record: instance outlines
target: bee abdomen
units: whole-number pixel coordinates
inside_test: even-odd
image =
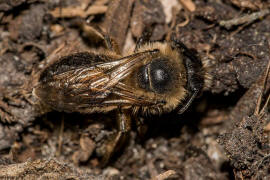
[[[104,55],[98,55],[93,53],[87,52],[80,52],[78,53],[77,53],[62,57],[61,59],[54,64],[48,67],[41,73],[40,77],[40,81],[43,82],[51,81],[54,75],[60,74],[68,71],[76,69],[82,67],[92,67],[98,64],[108,61],[109,57],[108,57]]]

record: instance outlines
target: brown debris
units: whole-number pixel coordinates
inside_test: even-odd
[[[213,78],[213,83],[211,88],[211,92],[228,94],[236,91],[242,87],[248,89],[256,80],[265,67],[266,64],[269,58],[267,45],[265,42],[264,30],[268,28],[268,24],[269,16],[266,16],[261,23],[255,24],[249,28],[245,28],[235,34],[230,35],[230,31],[225,30],[214,24],[218,22],[226,17],[230,19],[236,16],[236,11],[231,6],[214,3],[205,4],[201,1],[199,1],[199,10],[194,13],[199,17],[194,19],[187,25],[178,29],[178,33],[179,37],[188,47],[193,48],[199,53],[200,58],[205,60],[207,63],[211,64],[211,68],[209,70]],[[208,44],[209,48],[205,49],[201,44]],[[188,32],[193,28],[198,29],[190,33]],[[218,31],[219,33],[212,34],[209,32],[215,32]],[[210,7],[213,11],[207,11]],[[253,56],[247,55],[248,54],[253,54]],[[254,56],[257,60],[253,60]],[[259,34],[255,36],[254,34]]]
[[[256,20],[260,19],[269,14],[270,12],[270,10],[268,9],[264,9],[266,10],[262,10],[258,12],[255,12],[251,14],[236,18],[229,20],[224,21],[226,20],[224,20],[219,22],[219,25],[226,28],[226,29],[230,29],[234,26],[238,26],[243,24],[247,25],[255,21]]]
[[[250,10],[255,10],[262,9],[264,6],[263,1],[259,0],[230,0],[232,3],[238,7],[243,8],[252,9]]]
[[[270,130],[270,123],[269,123],[264,127],[264,131],[269,132]]]
[[[90,138],[86,136],[82,136],[80,139],[80,145],[81,149],[73,153],[75,154],[72,155],[72,159],[74,163],[74,164],[78,164],[80,162],[86,162],[92,154],[96,147],[95,143]]]
[[[188,11],[193,12],[196,10],[196,5],[191,1],[193,0],[179,0],[179,1],[183,7],[187,9]]]
[[[131,28],[132,35],[136,37],[137,39],[141,36],[143,31],[147,28],[153,28],[153,33],[151,39],[152,40],[159,40],[163,37],[166,32],[166,27],[164,26],[165,22],[165,15],[163,10],[162,5],[158,0],[153,0],[149,1],[135,1],[134,9],[133,12],[130,24]]]
[[[268,105],[270,96],[269,94],[266,98],[265,105],[262,105],[262,97],[265,91],[268,93],[269,83],[267,87],[266,84],[269,80],[270,60],[267,67],[267,68],[254,86],[246,93],[242,99],[247,98],[254,103],[249,103],[248,108],[243,109],[242,108],[239,114],[243,117],[235,115],[237,111],[242,104],[240,103],[238,104],[231,117],[236,123],[228,133],[221,135],[219,141],[224,147],[228,156],[233,164],[232,165],[237,173],[235,176],[239,178],[238,176],[246,178],[251,178],[267,176],[267,170],[269,166],[269,161],[262,163],[265,159],[268,159],[269,148],[266,147],[266,139],[263,133],[264,126],[269,120],[270,116],[266,109]],[[256,95],[250,96],[250,92],[256,92]],[[258,172],[259,168],[261,170]]]
[[[40,1],[40,2],[43,0],[4,0],[0,2],[0,11],[8,11],[13,9],[14,8],[26,3],[27,4],[29,4],[34,3]]]
[[[201,124],[206,126],[209,125],[213,125],[217,124],[222,123],[227,115],[227,113],[216,109],[216,110],[209,111],[206,118],[203,119],[203,121],[201,121]]]
[[[127,29],[129,25],[130,17],[133,4],[134,0],[128,0],[130,1],[124,0],[114,0],[109,4],[109,8],[106,13],[105,22],[102,27],[106,33],[107,33],[116,41],[119,46],[120,50],[121,51],[124,45],[125,39],[127,33]]]
[[[165,172],[160,174],[150,180],[164,180],[170,177],[170,176],[174,176],[172,175],[176,174],[176,172],[172,170],[169,170]]]
[[[182,10],[182,7],[180,3],[179,4],[178,0],[162,0],[161,3],[162,4],[164,13],[166,17],[166,24],[170,23],[175,20],[175,15],[181,8]],[[174,27],[173,25],[172,27]]]
[[[11,33],[11,38],[14,40],[28,41],[32,41],[35,39],[40,37],[43,29],[43,18],[45,14],[45,9],[43,5],[36,6],[32,5],[30,9],[23,12],[23,15],[16,18],[9,24],[9,30]]]
[[[85,18],[91,15],[103,14],[104,13],[107,11],[108,7],[103,5],[95,5],[91,6],[85,10],[86,9],[82,9],[84,8],[80,6],[60,8],[57,8],[50,12],[55,18],[65,18],[80,17]]]
[[[230,121],[231,125],[235,124],[231,122],[235,122],[235,123],[241,119],[243,119],[246,115],[250,115],[254,113],[258,105],[258,102],[257,102],[264,90],[264,86],[265,86],[264,81],[265,77],[267,76],[266,73],[268,71],[264,71],[257,81],[253,84],[249,90],[243,95],[234,108],[231,112],[229,116],[229,123]],[[267,88],[265,91],[267,91],[268,88],[269,90],[269,87],[265,87]]]
[[[77,169],[62,162],[59,162],[53,159],[49,160],[43,160],[29,161],[22,163],[18,164],[4,165],[0,165],[0,171],[1,177],[7,178],[28,179],[58,179],[62,178],[66,179],[73,178],[86,179],[91,178],[95,178],[95,176],[88,171],[86,170],[84,171]]]

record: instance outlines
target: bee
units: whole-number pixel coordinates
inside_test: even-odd
[[[51,109],[58,111],[68,112],[91,113],[105,113],[111,111],[116,111],[117,117],[118,131],[114,139],[106,147],[106,153],[103,159],[104,163],[108,162],[115,149],[127,136],[131,128],[131,120],[136,119],[138,115],[154,114],[155,115],[173,111],[177,111],[181,115],[190,105],[199,92],[205,87],[205,71],[201,61],[182,43],[173,36],[170,41],[162,42],[149,42],[145,35],[140,38],[134,51],[123,56],[118,52],[116,43],[109,36],[104,36],[104,40],[109,50],[99,53],[86,51],[74,53],[61,57],[59,60],[45,68],[40,74],[38,83],[34,88],[33,93],[41,102]]]

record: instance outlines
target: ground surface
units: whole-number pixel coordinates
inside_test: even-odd
[[[201,0],[186,1],[182,0],[116,0],[111,2],[107,0],[69,0],[65,1],[25,0],[5,0],[0,2],[0,145],[0,177],[13,177],[29,179],[45,178],[52,179],[110,179],[251,179],[269,179],[270,150],[269,143],[270,119],[269,106],[264,106],[269,96],[270,78],[266,75],[269,60],[270,30],[270,2],[262,0],[225,0],[221,1]],[[36,74],[49,62],[54,50],[63,45],[72,47],[66,54],[79,47],[90,50],[100,45],[99,39],[92,39],[93,27],[98,27],[106,31],[117,41],[122,52],[135,47],[135,41],[149,25],[155,28],[150,40],[166,40],[173,33],[204,61],[208,61],[211,66],[208,71],[213,78],[212,86],[204,91],[195,101],[186,113],[179,115],[175,113],[165,114],[160,117],[152,117],[144,118],[147,133],[140,137],[135,126],[124,149],[118,152],[106,167],[100,168],[100,156],[104,142],[115,132],[113,113],[88,115],[60,113],[56,112],[42,113],[36,109],[34,100],[31,94]]]

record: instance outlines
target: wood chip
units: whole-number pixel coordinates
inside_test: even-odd
[[[90,6],[87,10],[85,10],[80,6],[61,8],[56,8],[52,11],[50,13],[56,18],[63,17],[67,18],[78,17],[86,18],[86,17],[91,15],[102,14],[106,12],[108,8],[107,6],[101,5],[92,5],[94,6]]]
[[[173,9],[178,12],[182,7],[181,6],[178,0],[164,0],[160,1],[163,7],[165,15],[166,15],[166,22],[167,24],[171,22],[173,17]]]
[[[195,5],[192,1],[193,0],[179,0],[179,1],[184,8],[191,12],[194,12],[196,10],[196,6]]]
[[[152,180],[163,180],[169,178],[171,176],[176,174],[176,172],[172,170],[169,170],[165,172],[161,174],[160,174],[157,176],[151,179]]]
[[[55,24],[50,27],[51,31],[52,31],[57,34],[59,34],[63,32],[64,30],[63,26],[62,26],[58,24]]]
[[[104,31],[105,32],[110,35],[110,37],[116,41],[119,46],[120,51],[122,50],[126,37],[127,31],[129,24],[130,20],[130,16],[134,0],[128,0],[130,1],[124,0],[113,0],[109,5],[108,12],[107,10],[106,15],[104,23],[102,27],[103,27]]]
[[[264,128],[265,133],[266,132],[270,132],[270,123],[268,123]]]

